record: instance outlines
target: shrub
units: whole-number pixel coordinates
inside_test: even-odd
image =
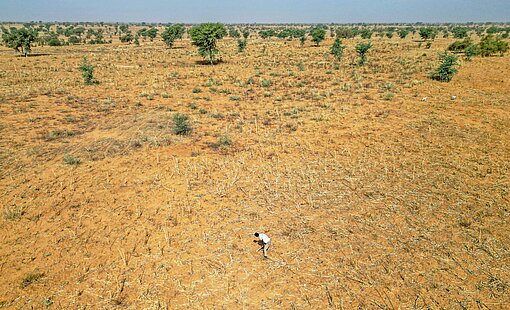
[[[173,121],[174,125],[173,126],[173,132],[178,135],[185,135],[189,134],[192,130],[189,119],[189,115],[181,114],[178,113],[173,116]]]
[[[192,42],[192,44],[198,47],[198,51],[201,56],[209,60],[210,64],[214,64],[215,60],[215,55],[219,52],[217,48],[217,40],[222,38],[226,35],[226,31],[224,25],[220,23],[204,23],[206,24],[197,25],[191,28],[189,32]]]
[[[68,40],[68,43],[71,44],[76,44],[80,43],[80,39],[76,36],[70,36]]]
[[[237,29],[233,28],[230,28],[228,32],[228,35],[233,38],[240,38],[241,34],[240,33]]]
[[[242,31],[243,38],[246,39],[249,37],[250,33],[249,31],[245,29],[245,30]]]
[[[225,148],[231,146],[233,143],[229,136],[225,135],[222,135],[218,140],[218,141],[217,145],[221,148]]]
[[[366,28],[361,30],[360,35],[362,39],[369,39],[371,38],[373,34],[372,30]]]
[[[134,37],[133,37],[132,33],[128,32],[130,33],[123,34],[125,35],[120,36],[120,41],[124,43],[128,43],[132,41],[133,41]]]
[[[461,38],[466,38],[469,30],[469,28],[465,27],[454,27],[451,31],[453,34],[454,38],[463,39]]]
[[[185,27],[181,24],[176,24],[169,26],[162,32],[161,36],[166,45],[171,49],[176,39],[182,39],[183,36],[185,31]]]
[[[337,37],[335,40],[335,41],[331,48],[331,52],[337,60],[340,60],[343,54],[344,48],[345,50],[345,46],[342,45],[342,41]]]
[[[447,82],[451,81],[453,77],[458,71],[456,68],[458,65],[457,56],[445,52],[439,55],[440,63],[437,69],[430,74],[431,79],[443,82]]]
[[[26,274],[23,278],[20,286],[22,287],[20,288],[25,288],[29,286],[31,284],[37,281],[43,277],[44,277],[44,273],[38,272],[33,272]]]
[[[359,43],[355,48],[357,52],[360,57],[360,59],[358,63],[360,65],[364,65],[366,62],[366,54],[368,51],[372,46],[371,42],[370,41],[366,43]]]
[[[94,76],[93,78],[94,67],[89,62],[86,56],[84,56],[81,66],[79,68],[82,72],[82,76],[86,85],[90,85],[95,83]]]
[[[65,164],[72,165],[79,165],[81,162],[81,160],[73,155],[68,154],[64,156],[63,160]]]
[[[247,39],[238,39],[237,42],[238,52],[240,53],[244,51],[247,45]]]
[[[467,59],[468,60],[470,60],[473,59],[471,58],[480,54],[480,49],[478,45],[472,44],[465,48],[464,52]]]
[[[463,39],[465,40],[460,41],[456,41],[449,45],[447,49],[449,51],[457,52],[461,52],[471,45],[473,45],[473,42],[468,38]]]
[[[431,27],[427,27],[425,28],[421,28],[419,29],[419,33],[420,37],[424,40],[434,39],[436,37],[437,33],[435,29]]]
[[[315,42],[316,46],[319,46],[320,42],[322,42],[325,38],[326,32],[323,28],[319,27],[317,27],[312,30],[311,31],[310,33],[312,37],[312,41]]]
[[[270,87],[272,84],[271,80],[265,79],[264,78],[261,82],[261,86],[264,87]]]
[[[300,42],[300,45],[303,46],[304,46],[306,40],[306,36],[304,35],[299,38]]]
[[[479,44],[479,48],[480,54],[483,57],[487,57],[495,54],[498,53],[501,55],[508,51],[509,47],[508,42],[503,41],[502,39],[498,37],[494,37],[493,35],[488,35],[483,38]]]

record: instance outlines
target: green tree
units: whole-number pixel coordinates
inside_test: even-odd
[[[440,64],[437,69],[430,74],[431,79],[443,82],[447,82],[451,81],[453,77],[458,71],[456,68],[459,65],[458,62],[457,56],[445,52],[439,55]]]
[[[337,60],[340,60],[343,54],[344,48],[345,50],[345,46],[342,45],[342,41],[337,37],[335,40],[335,41],[331,48],[331,52]]]
[[[466,38],[468,34],[469,28],[465,27],[454,27],[451,31],[453,34],[454,38],[463,39],[461,38]]]
[[[237,42],[238,52],[240,53],[244,51],[247,45],[247,39],[238,39]]]
[[[85,55],[79,68],[80,71],[82,71],[82,76],[86,85],[91,85],[95,83],[95,81],[93,75],[94,69],[93,65],[89,62],[86,56]]]
[[[156,38],[158,31],[156,28],[150,28],[150,29],[146,31],[148,37],[149,37],[152,42],[154,38]]]
[[[403,29],[399,30],[398,34],[401,39],[405,39],[409,33],[410,32],[406,29]]]
[[[249,30],[246,29],[242,31],[243,38],[246,39],[248,38],[250,34]]]
[[[373,31],[369,29],[365,28],[361,30],[360,35],[362,39],[370,39],[372,37],[373,33]]]
[[[222,38],[226,35],[226,31],[224,25],[220,23],[206,23],[198,25],[192,27],[189,32],[193,45],[197,46],[199,54],[210,62],[210,64],[214,64],[215,59],[215,55],[219,52],[217,48],[217,40]]]
[[[31,47],[32,43],[36,40],[38,35],[36,30],[29,28],[24,27],[19,29],[13,28],[9,30],[6,29],[3,31],[2,38],[3,43],[8,47],[13,49],[22,54],[26,57],[31,51]]]
[[[322,42],[325,38],[326,32],[327,31],[320,27],[315,27],[310,33],[312,37],[312,41],[317,45],[315,46],[319,46],[320,42]]]
[[[360,59],[358,63],[360,65],[364,65],[366,62],[366,54],[368,51],[372,46],[371,42],[370,41],[366,43],[364,43],[362,42],[355,46],[356,51],[360,57]]]
[[[493,36],[494,35],[489,34],[483,38],[482,39],[479,44],[479,48],[480,54],[483,57],[487,57],[495,54],[498,53],[502,55],[509,50],[509,46],[508,42],[503,41],[501,38]]]
[[[431,27],[427,27],[425,28],[421,28],[419,29],[419,33],[420,37],[424,40],[434,39],[436,37],[437,33],[435,29]]]
[[[300,42],[300,45],[303,46],[304,46],[306,39],[306,35],[304,34],[299,38]]]
[[[241,33],[236,29],[234,28],[230,28],[228,32],[228,35],[233,38],[239,38],[241,37]]]
[[[162,32],[161,36],[166,45],[171,49],[176,39],[182,39],[183,35],[184,35],[185,29],[184,25],[180,24],[176,24],[169,26]]]
[[[120,38],[119,38],[121,42],[126,43],[126,42],[129,43],[132,41],[133,41],[134,38],[131,32],[127,32],[126,34],[120,36]]]

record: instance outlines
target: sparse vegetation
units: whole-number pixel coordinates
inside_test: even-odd
[[[217,66],[206,66],[186,35],[170,49],[162,39],[167,23],[51,23],[35,21],[23,24],[2,23],[5,29],[25,27],[38,30],[33,57],[21,57],[5,46],[0,53],[0,131],[0,206],[0,306],[14,309],[54,307],[67,309],[90,305],[103,308],[358,309],[502,308],[510,289],[507,271],[507,218],[509,146],[505,139],[509,131],[508,90],[509,53],[499,53],[493,41],[504,37],[508,24],[381,24],[321,25],[327,34],[320,47],[300,47],[300,38],[311,38],[309,31],[318,25],[253,23],[227,26],[231,38],[217,41]],[[266,261],[252,240],[253,231],[267,231],[274,243]],[[78,68],[86,54],[101,85],[85,86]],[[358,66],[357,44],[364,41],[361,33],[372,33],[365,66]],[[457,40],[462,47],[451,50],[458,59],[444,66],[435,56]],[[436,41],[427,40],[417,47],[421,27],[432,27],[439,33]],[[468,64],[462,59],[479,55],[481,40],[492,52]],[[235,43],[249,30],[248,47],[240,54]],[[455,39],[452,31],[456,26],[469,29],[465,38]],[[89,45],[101,35],[108,45]],[[49,47],[48,38],[56,38],[62,45]],[[430,73],[439,80],[454,79],[448,84],[428,79]],[[262,298],[254,293],[263,286],[268,293]],[[263,39],[258,35],[263,31],[275,34]],[[332,46],[347,46],[337,54]],[[402,29],[408,32],[401,40],[397,37]],[[134,41],[120,41],[132,33]],[[44,271],[48,277],[29,276]]]

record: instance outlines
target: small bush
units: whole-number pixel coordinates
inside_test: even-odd
[[[63,160],[65,164],[72,165],[79,165],[81,162],[81,160],[73,155],[68,154],[66,155],[65,155]]]
[[[449,45],[447,49],[448,51],[457,52],[461,52],[465,50],[468,47],[474,44],[473,43],[470,38],[465,38],[464,40],[460,41],[456,41]]]
[[[238,52],[240,53],[244,51],[247,45],[247,40],[245,39],[238,39],[237,42]]]
[[[12,220],[12,221],[21,219],[21,218],[25,213],[25,208],[21,206],[14,205],[12,206],[5,206],[4,209],[3,213],[4,219],[8,220]]]
[[[331,48],[331,52],[337,60],[340,60],[343,54],[343,52],[345,48],[346,47],[342,45],[342,42],[338,36]]]
[[[458,65],[458,61],[457,56],[446,53],[441,53],[439,57],[441,62],[439,66],[436,70],[431,73],[430,77],[431,79],[443,82],[447,82],[451,81],[453,77],[458,71],[456,68]]]
[[[218,141],[218,146],[222,148],[225,148],[231,146],[233,143],[231,139],[226,135],[222,136],[221,136]]]
[[[178,114],[180,113],[173,115],[173,121],[174,123],[173,128],[173,132],[178,135],[185,135],[189,134],[192,130],[189,119],[189,116],[184,114]]]
[[[264,87],[270,87],[272,84],[271,80],[265,79],[264,78],[261,82],[261,86]]]
[[[21,288],[25,288],[37,281],[44,276],[44,273],[38,272],[33,272],[26,274],[23,278],[20,286]]]
[[[366,62],[366,54],[368,51],[372,46],[371,42],[370,41],[366,43],[359,43],[355,48],[357,52],[360,57],[360,59],[358,63],[360,65],[364,65]]]
[[[203,91],[199,88],[193,88],[192,91],[192,93],[200,93]]]
[[[86,56],[83,59],[81,66],[79,68],[82,72],[82,76],[86,85],[91,85],[95,83],[95,81],[93,75],[94,71],[94,67],[89,62]]]

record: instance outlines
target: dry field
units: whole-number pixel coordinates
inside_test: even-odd
[[[463,61],[459,72],[449,84],[428,80],[427,73],[437,65],[437,55],[454,39],[437,39],[429,50],[410,40],[374,38],[366,67],[353,66],[355,40],[343,40],[349,49],[338,67],[329,52],[331,37],[318,47],[280,40],[249,40],[245,53],[237,53],[235,40],[225,39],[220,44],[223,62],[214,66],[204,65],[188,40],[178,41],[174,49],[166,49],[162,42],[144,42],[140,47],[116,43],[102,46],[34,47],[35,57],[15,57],[11,50],[0,48],[0,308],[20,308],[243,309],[508,309],[510,305],[510,235],[509,212],[510,168],[510,55]],[[172,115],[183,112],[191,117],[193,132],[186,137],[172,134]],[[84,55],[89,57],[99,84],[84,86],[78,67]],[[264,260],[252,233],[263,230],[274,240],[269,260]]]

